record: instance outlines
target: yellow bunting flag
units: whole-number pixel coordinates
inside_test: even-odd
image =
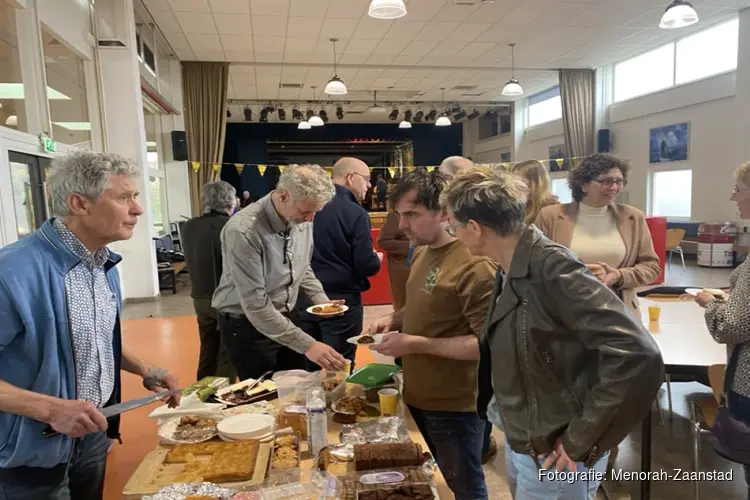
[[[200,162],[194,161],[192,161],[191,164],[193,169],[196,173],[199,171],[200,167]]]
[[[407,169],[408,172],[412,172],[415,168],[414,166],[408,166]]]
[[[559,158],[555,160],[559,168],[562,169],[563,163],[564,163],[564,159],[559,159]]]
[[[268,166],[261,164],[257,166],[261,176],[262,178]]]
[[[241,163],[235,163],[235,167],[239,175],[242,175],[245,165]]]
[[[285,168],[285,165],[279,165],[278,167],[281,173],[282,172],[283,172]]]
[[[333,168],[331,167],[326,167],[325,169],[328,176],[331,177],[332,177]]]
[[[222,165],[221,163],[213,163],[212,166],[214,172],[220,172]]]
[[[426,169],[430,173],[434,171],[435,167],[433,166],[427,166]]]
[[[390,174],[391,178],[395,178],[395,171],[396,171],[395,167],[388,167],[388,171]]]

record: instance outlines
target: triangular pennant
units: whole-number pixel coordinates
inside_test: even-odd
[[[260,164],[262,165],[257,165],[257,167],[261,176],[262,178],[268,166]]]
[[[325,169],[328,176],[331,177],[332,177],[333,168],[331,167],[326,167]]]
[[[415,167],[413,166],[408,166],[407,169],[408,172],[410,172],[414,171]]]
[[[427,166],[426,168],[427,172],[431,172],[430,173],[434,171],[435,167],[433,166]]]
[[[564,159],[559,158],[555,160],[559,168],[562,169],[563,163],[564,163]]]
[[[391,178],[395,178],[395,171],[396,171],[395,167],[388,167],[388,171],[390,175]]]
[[[194,171],[194,172],[198,172],[200,168],[200,162],[194,161],[192,161],[191,164]]]
[[[212,165],[213,171],[219,173],[223,165],[220,163],[213,163]]]
[[[235,163],[235,167],[237,171],[237,173],[241,176],[243,171],[245,167],[245,165],[241,163]]]
[[[279,165],[278,167],[281,173],[282,172],[283,172],[285,168],[285,165]]]

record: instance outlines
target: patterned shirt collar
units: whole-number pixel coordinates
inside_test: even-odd
[[[96,267],[103,267],[109,257],[107,249],[103,248],[97,249],[92,255],[79,239],[63,222],[60,218],[56,218],[52,222],[53,226],[67,246],[78,256],[85,262]]]

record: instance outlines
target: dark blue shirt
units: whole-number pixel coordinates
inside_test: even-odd
[[[374,250],[372,241],[370,221],[368,213],[357,201],[353,193],[345,187],[335,185],[336,195],[315,217],[313,225],[314,243],[314,250],[311,263],[313,271],[328,295],[357,293],[368,290],[370,286],[368,278],[376,274],[381,266],[380,260]]]

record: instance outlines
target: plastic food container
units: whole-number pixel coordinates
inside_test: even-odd
[[[272,380],[277,385],[278,399],[283,402],[287,402],[291,404],[305,404],[305,397],[308,389],[312,387],[321,385],[321,372],[309,372],[302,370],[279,371],[273,375]]]

